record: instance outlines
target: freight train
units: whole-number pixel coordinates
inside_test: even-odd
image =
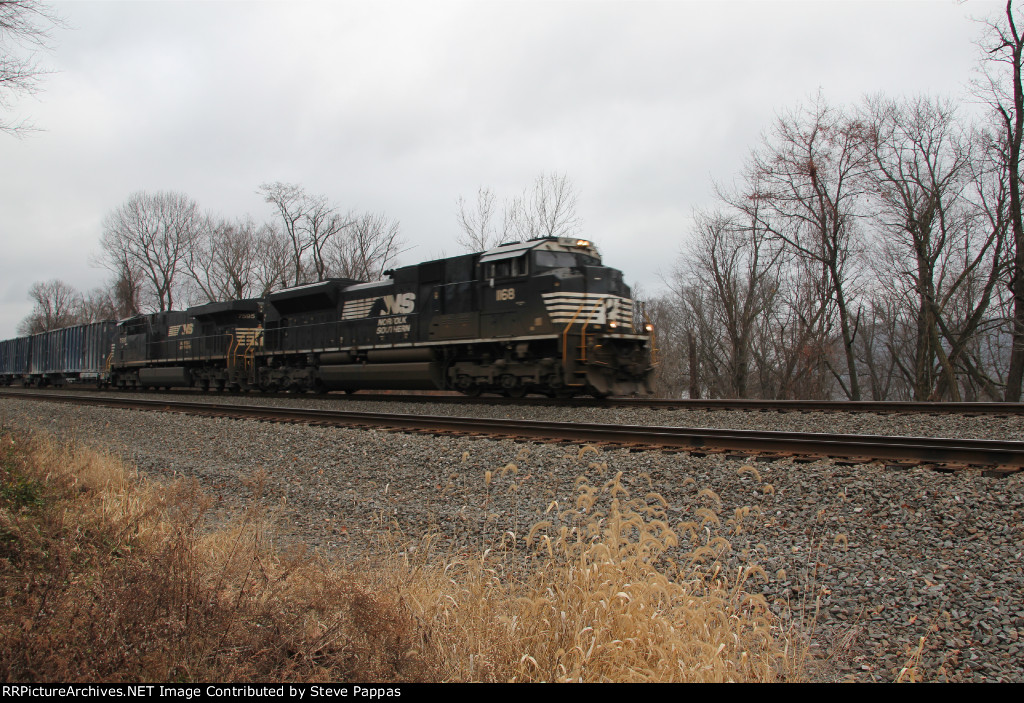
[[[553,396],[651,394],[652,357],[650,324],[639,315],[620,271],[603,265],[597,250],[588,240],[560,237],[547,237],[499,246],[486,251],[393,269],[381,281],[367,282],[338,278],[276,291],[261,299],[236,300],[73,327],[0,342],[0,384],[38,386],[91,383],[114,388],[194,388],[213,390],[355,391],[364,389],[453,390],[466,394],[497,393],[514,398],[531,392]]]

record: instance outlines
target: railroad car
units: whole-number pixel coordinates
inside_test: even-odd
[[[196,387],[206,390],[237,389],[250,386],[248,370],[254,363],[255,341],[260,329],[262,300],[249,299],[214,303],[190,308],[185,311],[170,311],[132,317],[120,323],[108,380],[109,385],[122,388],[145,387]]]
[[[369,283],[338,279],[272,293],[265,302],[262,365],[254,379],[264,385],[302,389],[450,389],[473,395],[488,391],[516,397],[531,392],[560,395],[650,394],[650,336],[648,330],[634,328],[635,308],[620,271],[602,265],[597,249],[589,241],[554,237],[504,245],[485,252],[427,262],[390,271],[386,280]]]
[[[105,382],[117,387],[197,387],[207,389],[242,389],[352,392],[363,389],[456,390],[466,394],[495,393],[516,397],[535,392],[554,396],[650,394],[651,371],[650,326],[639,318],[620,271],[603,265],[596,248],[587,240],[549,237],[503,245],[484,252],[431,261],[388,271],[384,280],[373,282],[333,279],[274,292],[260,300],[241,300],[134,317],[119,323]]]
[[[118,322],[110,320],[62,328],[12,340],[0,341],[0,386],[15,383],[38,386],[62,386],[66,384],[93,383],[104,383],[110,371],[110,360]]]

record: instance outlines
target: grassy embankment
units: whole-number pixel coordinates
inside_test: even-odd
[[[729,545],[715,530],[716,516],[707,513],[688,525],[668,525],[659,496],[631,499],[616,477],[597,487],[580,484],[575,506],[552,510],[552,522],[537,523],[525,536],[495,535],[495,548],[474,556],[415,555],[396,547],[374,569],[332,565],[317,556],[276,551],[267,517],[254,508],[215,530],[208,523],[209,501],[192,482],[146,482],[116,458],[0,429],[0,591],[5,615],[0,620],[0,679],[7,681],[763,681],[801,679],[801,650],[782,632],[763,599],[744,590],[748,580],[762,577],[755,565],[729,575],[717,560]],[[676,563],[667,557],[681,540],[685,557]]]

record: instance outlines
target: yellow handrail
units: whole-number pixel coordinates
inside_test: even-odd
[[[563,370],[567,367],[568,358],[567,349],[568,351],[567,339],[568,333],[571,326],[575,321],[579,314],[583,309],[585,302],[585,300],[579,307],[566,326],[563,332]]]
[[[569,331],[586,304],[584,300],[565,327],[563,331],[562,339],[563,345],[563,369],[567,368],[568,362],[568,346],[567,339]],[[578,361],[586,362],[586,328],[589,324],[589,317],[581,330],[581,357]],[[591,311],[591,316],[604,301],[599,300]],[[566,385],[582,386],[586,384],[570,384],[566,379]]]
[[[598,300],[588,316],[581,330],[581,355],[579,361],[586,363],[586,351],[587,347],[586,342],[586,330],[594,314],[604,302],[603,300]]]
[[[650,326],[651,354],[651,365],[654,366],[658,365],[659,361],[659,351],[656,340],[655,327],[652,322],[651,322],[646,310],[646,304],[641,309],[641,310],[645,326]]]

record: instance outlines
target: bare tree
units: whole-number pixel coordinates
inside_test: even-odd
[[[653,387],[656,394],[663,397],[678,398],[689,388],[695,388],[695,380],[690,378],[686,348],[688,337],[688,331],[686,321],[680,312],[675,292],[641,301],[647,312],[647,318],[653,325],[655,331],[653,342],[657,361],[653,383]]]
[[[471,252],[485,251],[494,247],[501,243],[504,237],[504,231],[499,232],[495,224],[496,210],[494,193],[490,188],[481,187],[478,191],[475,209],[471,209],[467,204],[464,198],[460,196],[458,200],[458,212],[457,217],[459,226],[462,231],[458,238],[459,245]]]
[[[848,398],[859,401],[861,394],[854,346],[858,319],[851,303],[851,286],[854,258],[858,251],[856,202],[863,192],[862,177],[870,165],[864,124],[830,106],[820,96],[809,105],[780,117],[759,150],[755,151],[748,176],[749,192],[737,196],[722,196],[771,235],[783,242],[795,253],[818,266],[827,286],[820,291],[819,309],[835,316],[839,332],[839,353],[846,369],[836,368],[829,355],[823,358]]]
[[[257,297],[264,297],[273,290],[286,286],[290,264],[290,240],[273,225],[268,223],[260,227],[255,233],[254,247],[257,255],[252,271],[252,278],[251,285],[253,294]]]
[[[201,237],[189,251],[185,260],[185,267],[196,290],[192,297],[193,302],[208,302],[249,298],[254,261],[258,255],[254,232],[256,227],[252,220],[232,222],[220,220],[210,222],[204,229],[205,236]]]
[[[115,313],[114,318],[123,319],[139,314],[143,307],[143,275],[137,264],[126,249],[103,249],[101,240],[101,249],[99,254],[91,257],[90,264],[107,269],[111,276],[107,285],[107,289],[114,306]]]
[[[832,283],[828,269],[812,259],[795,256],[784,278],[784,305],[778,310],[768,335],[757,341],[772,355],[778,374],[776,397],[796,399],[829,398],[833,396],[836,376],[834,369],[836,326],[835,306],[831,297]]]
[[[112,296],[118,318],[123,319],[140,314],[142,309],[142,297],[143,277],[141,272],[138,268],[130,259],[126,252],[121,252],[118,258],[110,262],[110,267],[114,272],[114,279],[112,285]]]
[[[1009,286],[1013,296],[1012,325],[1012,347],[1004,397],[1007,402],[1019,402],[1024,378],[1024,218],[1022,214],[1022,190],[1020,168],[1022,138],[1024,134],[1024,85],[1022,81],[1022,68],[1024,64],[1024,36],[1018,26],[1011,0],[1007,0],[1003,18],[986,23],[987,37],[980,43],[985,56],[981,67],[982,75],[976,85],[976,91],[991,107],[1001,135],[999,140],[1005,148],[1006,179],[1008,187],[1008,216],[1011,232],[1010,246],[1012,261]]]
[[[876,401],[899,400],[909,400],[913,398],[912,388],[908,380],[913,378],[914,369],[911,362],[914,347],[913,326],[908,316],[908,307],[905,302],[896,298],[881,285],[865,291],[866,311],[862,318],[857,342],[858,358],[862,361],[870,388],[871,399]]]
[[[542,237],[572,237],[578,234],[582,226],[578,210],[578,192],[566,174],[551,173],[538,175],[531,189],[524,190],[521,195],[505,202],[501,214],[501,227],[499,232],[494,192],[487,188],[479,188],[475,209],[470,209],[463,198],[459,198],[457,220],[462,231],[458,240],[460,245],[469,251],[483,251],[507,240],[527,240]]]
[[[691,333],[699,332],[701,367],[707,370],[702,385],[715,397],[750,397],[749,381],[753,359],[753,344],[757,328],[768,323],[768,315],[779,301],[782,248],[758,223],[755,216],[747,225],[734,216],[722,212],[708,213],[698,212],[695,217],[695,234],[673,274],[673,289],[691,324]]]
[[[38,91],[41,76],[48,72],[40,66],[35,53],[48,47],[50,27],[62,24],[58,16],[47,6],[36,0],[0,0],[0,109],[7,113],[18,96],[29,95]],[[18,135],[30,130],[31,126],[25,122],[0,119],[0,132]]]
[[[354,224],[355,218],[352,214],[341,215],[325,196],[314,196],[307,194],[301,186],[277,182],[261,185],[259,191],[267,202],[273,205],[279,214],[283,231],[291,244],[291,285],[323,280],[330,275],[327,251],[331,248],[331,243]]]
[[[82,296],[78,316],[80,324],[91,323],[106,320],[118,319],[117,303],[110,289],[99,287]]]
[[[306,234],[309,242],[313,261],[313,271],[318,281],[325,280],[330,274],[326,251],[330,243],[338,237],[343,235],[358,222],[351,212],[341,216],[334,206],[330,205],[324,196],[308,198],[304,221]]]
[[[298,185],[277,182],[261,184],[259,191],[265,201],[274,206],[279,215],[283,231],[291,244],[291,272],[290,285],[298,285],[307,282],[304,261],[306,252],[312,244],[305,236],[302,225],[306,213],[307,197],[303,189]]]
[[[154,194],[139,192],[129,197],[125,204],[104,217],[101,244],[105,264],[119,275],[133,275],[136,271],[141,272],[156,309],[162,311],[172,309],[180,286],[180,279],[188,256],[202,235],[206,222],[194,200],[183,194],[172,192],[158,192]]]
[[[507,220],[509,229],[521,239],[526,240],[539,237],[576,236],[581,228],[581,221],[577,211],[578,201],[578,193],[567,175],[553,173],[539,175],[534,183],[532,190],[525,192],[522,197],[514,200],[508,209]]]
[[[874,167],[867,174],[873,217],[879,233],[872,257],[882,292],[892,301],[903,301],[915,333],[911,355],[903,361],[898,354],[896,361],[907,370],[914,399],[960,398],[958,374],[965,369],[957,368],[971,339],[981,332],[991,295],[973,296],[967,292],[975,285],[991,292],[1000,278],[1001,267],[1000,254],[1005,229],[1001,224],[991,228],[973,198],[980,176],[972,136],[958,123],[952,103],[924,98],[900,101],[875,98],[867,104],[865,120],[871,124],[870,149]],[[965,295],[973,301],[967,308]]]
[[[359,217],[345,230],[345,236],[332,239],[327,255],[329,271],[332,275],[359,280],[370,281],[382,278],[385,270],[392,266],[399,255],[404,252],[405,242],[400,238],[400,224],[381,214],[365,214]]]
[[[78,324],[82,301],[82,296],[75,288],[58,279],[43,282],[38,282],[32,285],[29,291],[29,296],[34,302],[33,311],[18,325],[18,335],[29,335]]]

